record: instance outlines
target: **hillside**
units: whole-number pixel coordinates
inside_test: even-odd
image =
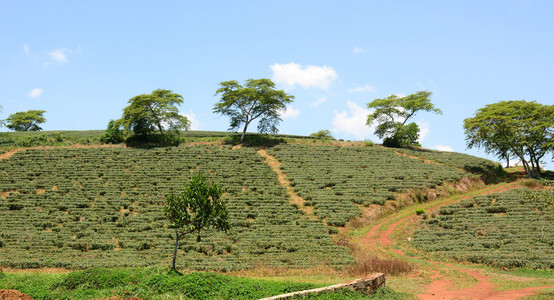
[[[233,227],[228,234],[206,232],[198,244],[194,236],[187,236],[179,252],[178,267],[200,270],[238,270],[261,266],[299,268],[327,265],[340,269],[354,262],[348,248],[336,245],[331,234],[338,232],[334,226],[344,226],[347,221],[360,215],[363,206],[384,204],[395,199],[400,192],[426,187],[431,188],[460,179],[468,174],[456,168],[401,155],[392,150],[378,147],[283,143],[267,150],[269,154],[282,162],[282,170],[289,178],[295,192],[303,199],[306,210],[291,202],[290,195],[255,147],[236,147],[211,141],[206,145],[184,145],[177,147],[145,149],[118,147],[60,148],[28,149],[0,161],[0,190],[1,194],[0,213],[0,266],[22,268],[50,267],[81,268],[96,266],[134,267],[152,265],[168,265],[171,257],[172,233],[163,214],[163,197],[180,186],[195,172],[201,172],[226,189],[224,198],[230,211]],[[214,139],[210,134],[199,135],[201,139]],[[71,134],[59,133],[66,138]]]
[[[424,227],[415,233],[414,240],[414,245],[422,250],[461,260],[465,260],[475,263],[483,263],[494,266],[511,268],[518,267],[549,269],[554,268],[554,216],[548,209],[546,199],[554,199],[554,191],[535,191],[523,189],[517,189],[511,191],[468,199],[441,208],[437,216],[426,220]]]

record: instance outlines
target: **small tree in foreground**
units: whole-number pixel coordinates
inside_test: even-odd
[[[211,228],[226,232],[230,227],[228,219],[228,212],[224,203],[221,199],[222,191],[221,186],[208,182],[203,175],[198,174],[193,176],[180,192],[176,194],[172,193],[165,198],[165,211],[166,215],[171,222],[172,227],[175,228],[175,242],[172,265],[172,269],[176,270],[176,257],[179,241],[184,235],[192,233],[197,233],[197,241],[200,241],[200,230]]]

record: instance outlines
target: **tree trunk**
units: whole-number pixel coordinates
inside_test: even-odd
[[[176,237],[174,249],[172,265],[172,269],[175,270],[176,270],[176,257],[178,246],[179,238],[180,236],[176,230]]]
[[[245,134],[247,130],[247,128],[249,124],[250,123],[246,122],[241,136],[240,144],[242,144],[245,136]]]
[[[529,178],[533,178],[533,174],[532,170],[529,166],[528,162],[524,159],[522,159],[522,163],[524,167],[526,173]]]

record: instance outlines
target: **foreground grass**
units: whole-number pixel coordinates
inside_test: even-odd
[[[163,299],[257,299],[276,295],[325,286],[321,284],[255,279],[210,273],[197,272],[183,275],[178,273],[160,269],[115,269],[93,268],[82,271],[77,271],[63,274],[57,273],[0,273],[0,289],[15,289],[36,299],[104,299],[116,296],[122,298]],[[358,292],[346,291],[309,297],[308,299],[408,299],[409,295],[396,292],[387,288],[383,288],[374,296],[367,296]]]

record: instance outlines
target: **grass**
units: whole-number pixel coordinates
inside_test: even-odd
[[[280,281],[256,279],[211,273],[196,272],[183,275],[175,272],[169,272],[165,269],[143,268],[119,269],[91,268],[86,270],[67,273],[0,273],[0,289],[15,289],[36,299],[103,299],[112,297],[128,298],[133,297],[145,299],[256,299],[303,290],[321,287],[328,285],[302,282]],[[408,299],[410,295],[397,292],[389,288],[381,289],[375,296],[368,296],[359,292],[347,291],[308,297],[307,299]]]

